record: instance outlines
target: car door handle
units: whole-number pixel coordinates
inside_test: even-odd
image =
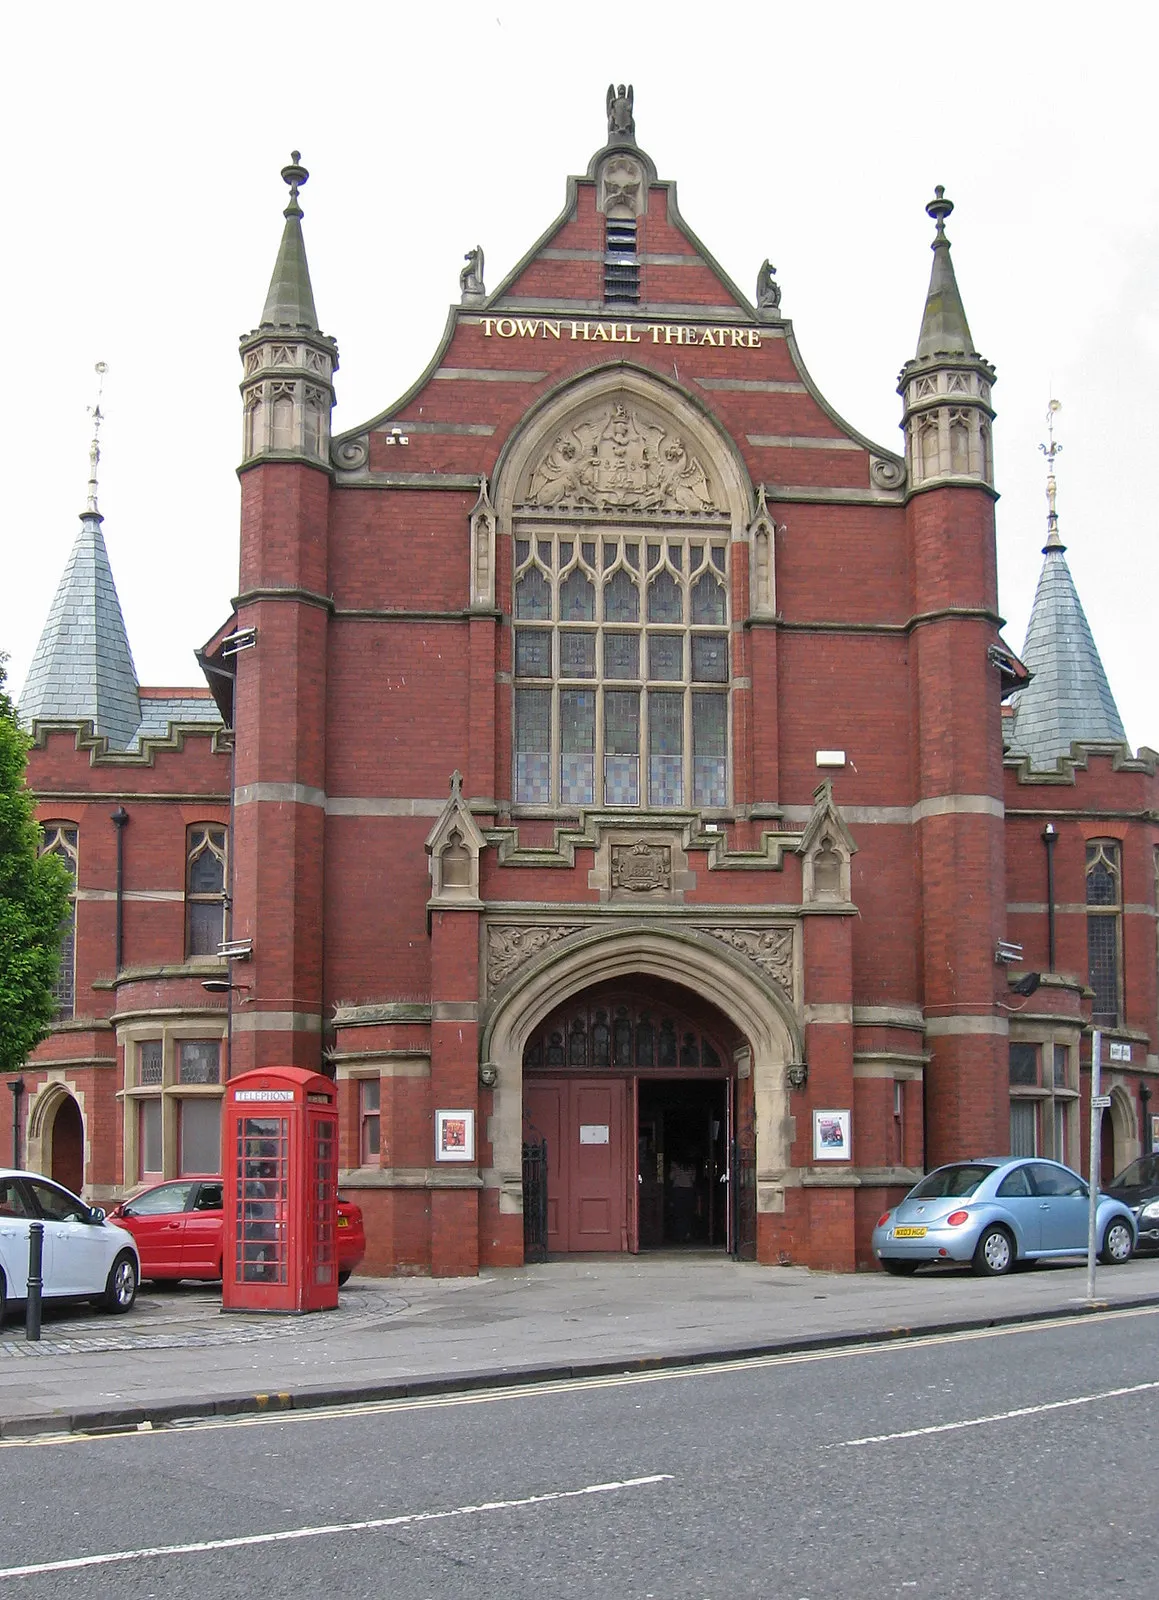
[[[172,1221],[166,1225],[167,1229],[172,1230],[178,1229],[181,1225],[178,1221]]]
[[[1050,1208],[1049,1203],[1045,1201],[1040,1203],[1040,1210],[1049,1210]]]

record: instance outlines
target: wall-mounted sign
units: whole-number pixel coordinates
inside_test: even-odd
[[[1159,1115],[1153,1114],[1151,1118],[1151,1145],[1152,1151],[1159,1152]]]
[[[609,1125],[599,1125],[581,1124],[579,1131],[579,1142],[583,1145],[607,1145],[609,1141]]]
[[[1109,1059],[1113,1061],[1125,1061],[1129,1062],[1132,1058],[1132,1048],[1130,1042],[1109,1041]]]
[[[235,1102],[256,1102],[279,1101],[293,1102],[295,1096],[294,1091],[290,1089],[246,1089],[235,1091],[234,1098]]]
[[[479,318],[484,337],[545,339],[563,342],[579,341],[612,344],[659,344],[677,346],[710,346],[716,348],[761,349],[761,335],[756,329],[743,327],[596,321],[586,320],[499,317]]]
[[[814,1110],[813,1115],[813,1160],[818,1161],[851,1161],[851,1112],[847,1110]]]
[[[454,1162],[473,1162],[475,1158],[475,1112],[470,1109],[456,1110],[437,1110],[435,1114],[435,1153],[437,1161]]]

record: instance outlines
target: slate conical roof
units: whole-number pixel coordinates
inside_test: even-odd
[[[92,721],[96,733],[107,737],[111,748],[124,749],[131,743],[141,721],[138,681],[101,527],[102,516],[92,508],[81,515],[81,527],[58,586],[21,695],[19,711],[23,721]]]
[[[282,177],[290,185],[290,201],[284,212],[285,225],[261,320],[263,325],[286,326],[317,332],[318,326],[301,223],[303,213],[298,203],[298,190],[307,181],[309,174],[300,164],[300,153],[294,150],[291,164],[282,170]]]
[[[915,358],[920,362],[939,355],[967,355],[976,354],[951,260],[950,243],[945,233],[945,220],[953,210],[953,204],[944,198],[944,186],[936,186],[934,199],[925,209],[936,222],[936,235],[931,247],[934,256],[930,281]]]
[[[1059,756],[1069,755],[1072,742],[1127,742],[1124,728],[1070,571],[1052,512],[1052,524],[1021,658],[1034,677],[1015,703],[1010,745],[1013,754],[1029,757],[1033,770],[1053,770]]]

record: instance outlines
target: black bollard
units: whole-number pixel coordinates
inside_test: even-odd
[[[32,1221],[29,1225],[29,1256],[26,1307],[26,1341],[39,1341],[41,1333],[41,1313],[43,1280],[42,1276],[44,1223],[40,1221]]]

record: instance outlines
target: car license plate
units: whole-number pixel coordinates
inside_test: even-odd
[[[340,1215],[337,1219],[337,1227],[340,1228],[349,1228],[349,1219]]]
[[[926,1226],[900,1226],[893,1230],[894,1239],[913,1238],[925,1238],[927,1231]]]

